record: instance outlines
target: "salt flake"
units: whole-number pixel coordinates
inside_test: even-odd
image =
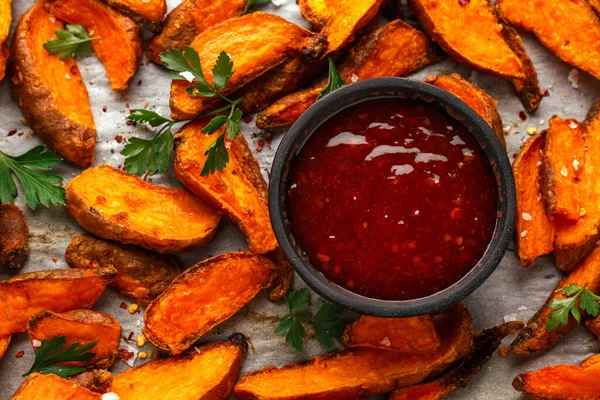
[[[530,214],[523,212],[522,214],[522,218],[527,221],[531,221],[532,220],[532,216]]]
[[[102,394],[101,400],[120,400],[120,398],[116,393],[112,392],[109,392]]]
[[[579,70],[575,69],[572,69],[569,74],[568,77],[568,79],[574,89],[579,89]]]
[[[560,173],[563,177],[568,177],[568,171],[566,167],[562,167]]]

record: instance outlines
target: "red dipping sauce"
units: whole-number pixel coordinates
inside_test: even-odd
[[[497,215],[498,191],[497,182],[488,159],[474,138],[460,123],[427,105],[399,100],[374,100],[351,107],[332,117],[311,136],[295,160],[288,179],[288,213],[295,239],[314,265],[330,280],[351,291],[372,298],[391,300],[415,299],[436,293],[455,283],[474,267],[484,253],[493,235]]]

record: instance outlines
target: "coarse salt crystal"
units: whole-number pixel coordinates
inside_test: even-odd
[[[69,73],[66,73],[65,76],[66,79],[71,79],[71,77]]]
[[[381,340],[380,344],[385,345],[383,346],[389,347],[391,346],[391,342],[387,336],[382,340]]]
[[[416,210],[414,213],[415,216],[420,214],[420,210]]]
[[[579,168],[580,163],[579,162],[576,158],[573,162],[573,167],[575,170],[576,172]]]
[[[199,349],[196,347],[194,347],[194,350],[198,353],[200,354],[201,353]]]
[[[179,73],[180,75],[181,76],[189,82],[191,82],[190,83],[194,81],[194,76],[191,72],[187,71],[184,71]]]
[[[354,83],[356,83],[359,79],[359,78],[356,74],[352,74],[351,78],[351,82]]]
[[[523,212],[522,214],[522,218],[527,221],[531,221],[532,220],[532,216],[530,214]]]
[[[574,89],[579,89],[579,71],[576,69],[572,69],[569,74],[568,77],[568,79]]]
[[[334,239],[337,237],[335,236],[329,236],[330,239]]]
[[[41,342],[38,340],[34,339],[32,342],[32,346],[37,348],[38,347],[42,346],[41,345]]]
[[[524,238],[524,236],[525,238],[527,234],[527,230],[525,230],[521,232],[520,236]]]
[[[568,177],[568,171],[566,167],[562,167],[560,173],[563,177]]]
[[[102,400],[120,400],[120,398],[116,393],[112,392],[108,392],[103,394],[102,395]]]
[[[576,129],[578,126],[576,122],[575,121],[571,121],[569,124],[569,127],[572,129]]]
[[[538,161],[536,165],[537,166],[541,166],[542,162],[540,161]]]
[[[406,223],[402,220],[398,222],[398,225],[403,225]]]

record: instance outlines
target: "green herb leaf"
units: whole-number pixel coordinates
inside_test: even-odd
[[[183,51],[176,49],[161,53],[159,57],[163,62],[165,67],[171,71],[171,78],[181,80],[186,80],[196,82],[202,82],[208,84],[204,76],[200,61],[199,55],[195,49],[186,45]]]
[[[234,108],[228,120],[228,139],[234,139],[238,137],[240,129],[240,122],[243,114],[238,108]]]
[[[317,99],[318,100],[329,94],[334,91],[344,86],[344,83],[342,78],[334,63],[333,59],[329,56],[329,63],[328,84],[319,95]]]
[[[205,152],[207,158],[201,171],[201,176],[207,176],[213,173],[217,170],[221,171],[224,169],[229,161],[229,156],[225,144],[225,133],[222,133],[211,145]]]
[[[600,296],[598,296],[589,290],[585,289],[582,293],[580,297],[580,308],[585,311],[588,316],[594,317],[598,316],[600,310],[600,306],[599,304],[600,300]]]
[[[66,24],[66,30],[56,30],[55,32],[56,38],[51,39],[43,45],[47,52],[52,55],[59,55],[61,60],[65,60],[71,57],[79,56],[83,56],[92,51],[91,42],[93,40],[101,39],[97,37],[90,38],[82,25],[76,24]]]
[[[289,306],[290,313],[283,318],[277,327],[275,332],[280,335],[286,333],[286,342],[299,352],[303,351],[303,340],[306,335],[305,329],[301,321],[303,319],[307,319],[307,316],[302,313],[308,309],[309,292],[307,288],[303,288],[286,294],[285,298]]]
[[[66,349],[62,350],[66,343],[66,336],[55,336],[49,340],[44,339],[35,354],[34,365],[22,376],[27,376],[35,372],[43,374],[53,373],[64,378],[83,372],[86,368],[78,367],[55,365],[69,362],[86,362],[92,359],[95,354],[89,351],[97,344],[98,340],[80,346],[78,342],[72,344]]]
[[[153,111],[142,109],[135,109],[128,117],[128,119],[140,123],[147,123],[153,127],[155,127],[169,123],[173,123],[178,122],[167,118],[166,118]]]
[[[215,65],[213,68],[213,83],[214,87],[217,91],[224,89],[231,77],[235,71],[233,71],[233,63],[230,58],[230,57],[226,52],[222,51],[219,55]]]
[[[168,169],[170,157],[173,149],[173,136],[170,127],[161,131],[152,139],[148,140],[135,137],[131,137],[121,153],[126,156],[124,164],[128,173],[140,176],[146,173],[153,175],[158,173],[162,174]]]
[[[567,297],[564,299],[557,299],[550,302],[548,308],[555,310],[549,314],[549,319],[546,324],[546,331],[551,332],[560,327],[567,326],[571,315],[580,325],[581,319],[580,307],[590,316],[597,316],[600,310],[600,296],[598,296],[586,288],[588,284],[587,283],[582,287],[573,283],[560,292]]]
[[[21,155],[14,157],[6,154],[0,151],[0,203],[12,203],[17,195],[17,188],[13,180],[11,173],[20,181],[23,192],[25,202],[29,208],[34,209],[40,204],[47,207],[51,204],[58,205],[65,205],[65,190],[59,184],[64,180],[60,176],[44,173],[39,171],[50,170],[53,166],[59,163],[61,159],[53,151],[46,151],[44,146],[38,146]]]
[[[271,0],[248,0],[242,14],[243,15],[247,14],[251,6],[256,5],[263,5],[270,4],[271,2]]]
[[[290,292],[284,296],[288,304],[291,313],[293,314],[308,309],[309,303],[309,292],[307,288],[303,288],[295,291]]]
[[[312,322],[314,326],[317,341],[325,346],[331,348],[334,344],[333,338],[334,339],[341,341],[344,331],[349,322],[343,318],[344,308],[338,305],[332,303],[326,302],[320,308],[316,315],[313,317]]]
[[[201,131],[201,132],[209,135],[212,134],[220,128],[228,121],[228,117],[224,115],[223,115],[213,118]]]

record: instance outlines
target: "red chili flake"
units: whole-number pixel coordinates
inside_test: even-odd
[[[127,102],[125,105],[125,107],[129,109],[130,108],[130,104]]]
[[[107,112],[107,106],[103,106],[102,110],[103,112]]]
[[[257,141],[258,146],[256,147],[256,151],[259,152],[263,149],[265,142],[262,140],[258,140],[258,143]]]
[[[114,139],[115,139],[116,142],[121,143],[122,143],[123,137],[120,135],[116,135]]]
[[[120,308],[127,309],[127,304],[125,302],[121,302],[120,307]]]
[[[22,350],[20,351],[16,354],[16,357],[19,358],[23,357],[25,352]]]
[[[469,4],[470,2],[470,0],[459,0],[459,4],[462,6],[465,6]]]
[[[71,75],[78,75],[78,71],[77,66],[76,67],[75,65],[71,67],[70,71]]]
[[[15,133],[16,135],[17,130],[15,129],[12,130],[7,133],[7,137],[8,135],[9,137],[14,135]]]
[[[132,330],[128,336],[127,340],[129,341],[133,340],[134,333]]]
[[[141,86],[142,84],[142,80],[140,79],[139,81],[138,79],[137,86]]]
[[[524,121],[527,120],[527,116],[524,111],[520,111],[519,114],[519,118]]]
[[[546,89],[542,94],[543,97],[549,97],[550,95],[550,93],[548,89]]]
[[[253,118],[253,116],[248,114],[243,117],[243,121],[246,123],[248,123],[252,122]]]
[[[52,261],[55,263],[57,263],[57,258],[56,257],[52,257]]]
[[[18,135],[20,137],[25,133],[23,132],[19,132]]]
[[[264,138],[267,144],[270,146],[272,142],[272,136],[269,134],[268,134],[264,136]]]
[[[512,154],[513,158],[517,158],[518,157],[518,153],[514,153]]]
[[[118,358],[119,358],[124,361],[127,361],[134,357],[134,353],[132,352],[130,352],[124,349],[119,349],[117,354]]]
[[[142,179],[145,181],[147,180],[149,175],[149,171],[146,171],[146,172],[143,177]]]
[[[136,122],[128,119],[126,121],[126,125],[130,126],[134,126],[134,128],[137,124]]]

